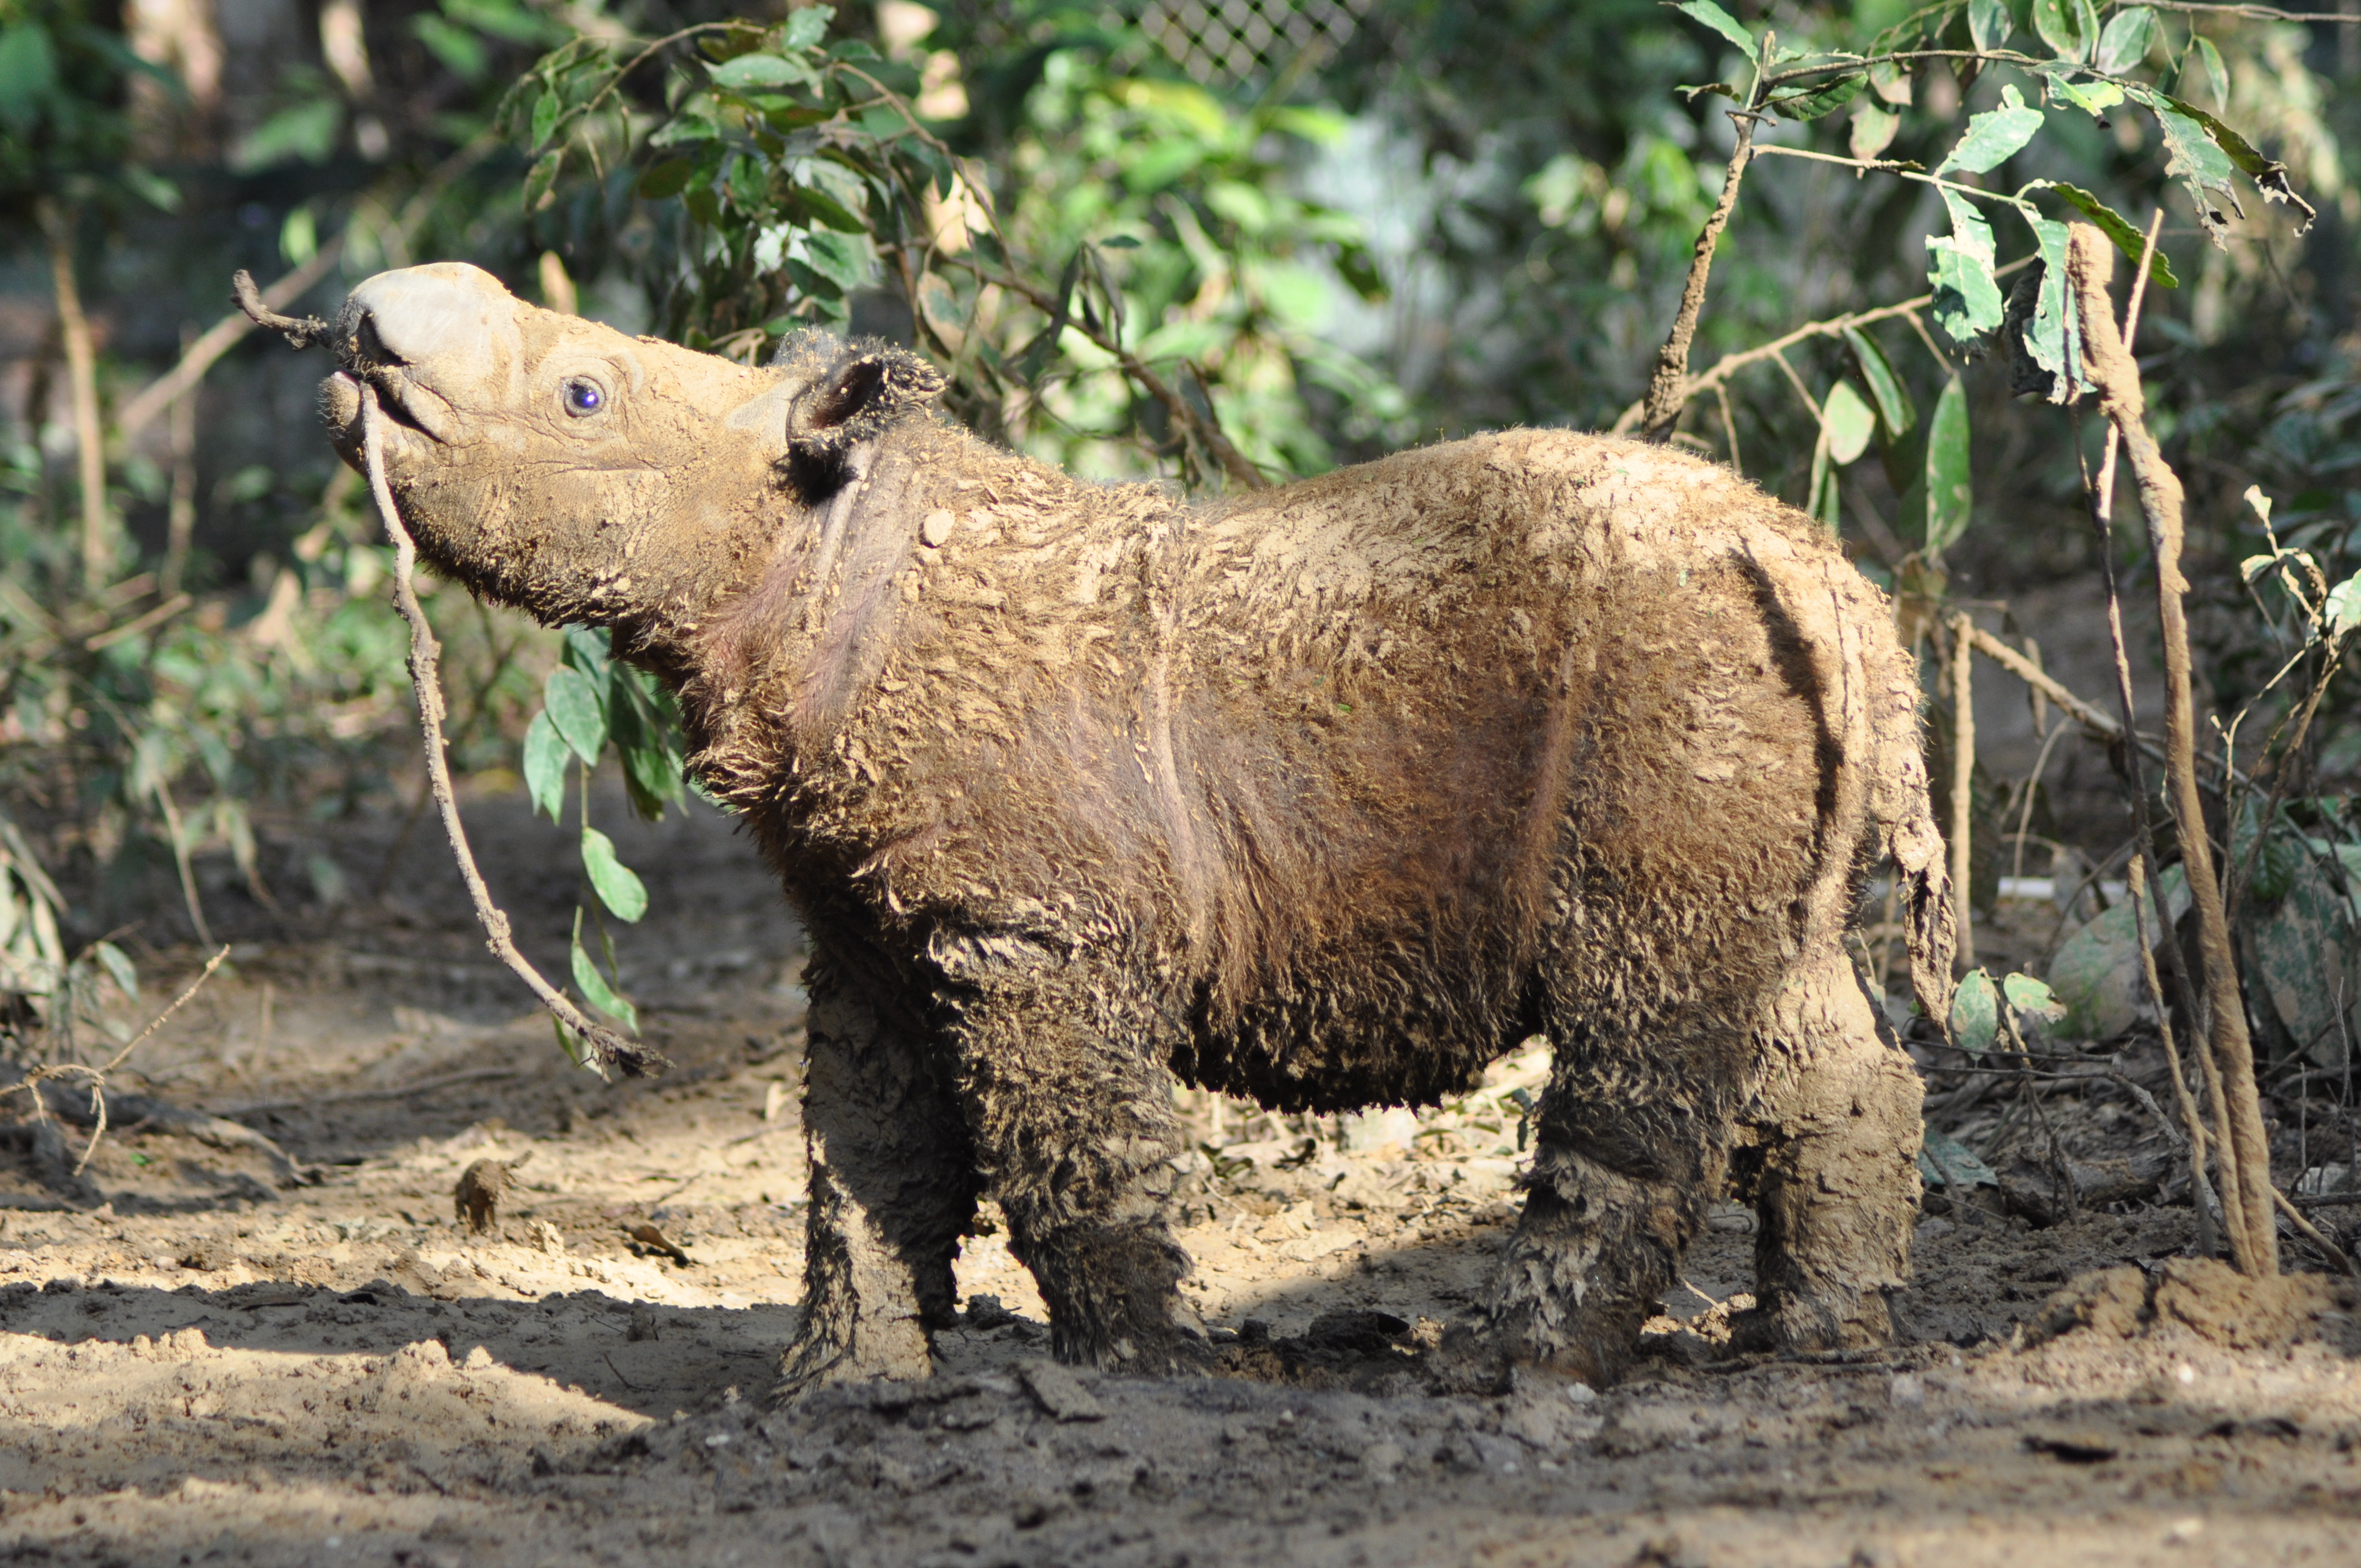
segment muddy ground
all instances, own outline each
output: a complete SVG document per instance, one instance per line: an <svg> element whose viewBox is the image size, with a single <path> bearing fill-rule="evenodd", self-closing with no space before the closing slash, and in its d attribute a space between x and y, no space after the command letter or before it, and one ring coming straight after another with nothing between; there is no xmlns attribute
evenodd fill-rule
<svg viewBox="0 0 2361 1568"><path fill-rule="evenodd" d="M805 1173L796 1117L803 1013L796 936L744 842L708 812L616 834L652 886L653 914L620 944L651 1033L678 1064L663 1080L605 1085L561 1058L547 1025L485 958L431 824L394 858L383 898L271 913L213 880L214 918L238 938L231 965L139 1053L118 1086L261 1131L285 1154L117 1119L91 1161L79 1201L43 1177L29 1134L0 1148L0 1561L111 1563L1433 1564L1844 1565L2349 1562L2361 1558L2361 1398L2354 1300L2321 1274L2264 1290L2188 1257L2192 1214L2168 1180L2059 1216L1993 1189L1923 1222L1903 1345L1857 1359L1730 1357L1721 1324L1749 1284L1750 1217L1721 1209L1629 1381L1600 1391L1541 1375L1480 1395L1438 1392L1423 1347L1474 1306L1514 1201L1519 1088L1538 1087L1538 1056L1504 1062L1486 1091L1444 1110L1315 1125L1191 1100L1205 1147L1191 1180L1195 1299L1222 1340L1231 1376L1149 1382L1061 1372L1048 1362L1040 1302L996 1234L972 1240L959 1266L969 1326L946 1336L933 1383L832 1391L782 1411L766 1404L774 1354L796 1323ZM545 962L558 959L575 894L568 841L508 795L470 806L493 880ZM2136 1104L2099 1092L2042 1103L2043 1152L2152 1163L2168 1146ZM370 818L276 829L283 858L331 853L354 889L376 885L396 824ZM489 1233L474 1235L454 1216L454 1185L483 1159L515 1165ZM2001 1104L1944 1084L1955 1127L2010 1172ZM199 955L148 954L150 1006ZM2131 1048L2128 1076L2161 1072Z"/></svg>

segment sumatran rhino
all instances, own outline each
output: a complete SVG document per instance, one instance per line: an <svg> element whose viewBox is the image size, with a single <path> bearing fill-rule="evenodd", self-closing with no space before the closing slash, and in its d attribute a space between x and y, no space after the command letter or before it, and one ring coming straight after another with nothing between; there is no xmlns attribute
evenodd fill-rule
<svg viewBox="0 0 2361 1568"><path fill-rule="evenodd" d="M379 274L342 306L323 411L346 459L362 460L365 386L381 400L390 488L428 560L480 594L552 622L594 623L678 694L696 774L743 817L807 928L809 1212L804 1316L781 1365L783 1393L829 1379L928 1375L931 1332L954 1321L953 1259L985 1193L1001 1204L1065 1360L1143 1370L1202 1364L1206 1340L1176 1289L1190 1264L1170 1232L1181 1082L1298 1112L1437 1102L1534 1033L1554 1047L1522 1213L1466 1344L1478 1367L1515 1359L1612 1378L1720 1191L1757 1207L1757 1303L1735 1326L1741 1345L1823 1349L1884 1341L1914 1220L1921 1083L1867 1000L1841 944L1872 861L1895 862L1919 1003L1939 1017L1949 991L1948 906L1916 730L1917 686L1882 598L1813 521L1717 466L1662 448L1550 429L1490 434L1193 506L1157 484L1091 485L972 437L930 411L941 377L904 350L805 333L758 369L522 303L481 269L446 263Z"/></svg>

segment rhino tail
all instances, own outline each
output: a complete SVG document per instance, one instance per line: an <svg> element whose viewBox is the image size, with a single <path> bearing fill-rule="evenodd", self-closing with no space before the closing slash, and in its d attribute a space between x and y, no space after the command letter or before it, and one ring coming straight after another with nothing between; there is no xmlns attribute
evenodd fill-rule
<svg viewBox="0 0 2361 1568"><path fill-rule="evenodd" d="M1919 730L1920 691L1909 656L1894 641L1884 598L1837 557L1766 559L1764 551L1755 560L1806 655L1818 692L1823 741L1831 774L1820 831L1820 851L1813 882L1806 893L1803 931L1806 943L1839 938L1850 919L1865 854L1882 851L1893 861L1914 994L1926 1014L1947 1024L1953 986L1951 972L1955 939L1944 843L1935 822Z"/></svg>

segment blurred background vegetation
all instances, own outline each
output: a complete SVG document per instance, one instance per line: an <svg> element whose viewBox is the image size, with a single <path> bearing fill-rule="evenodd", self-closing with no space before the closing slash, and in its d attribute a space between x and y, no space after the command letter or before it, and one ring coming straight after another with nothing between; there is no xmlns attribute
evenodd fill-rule
<svg viewBox="0 0 2361 1568"><path fill-rule="evenodd" d="M983 432L1097 477L1159 477L1202 490L1311 474L1411 444L1518 423L1607 429L1643 394L1734 137L1729 97L1683 87L1743 81L1748 62L1725 30L1650 0L961 0L752 10L697 0L0 0L0 950L21 965L291 927L306 912L367 905L368 880L317 848L323 827L358 811L413 817L423 795L383 548L361 489L316 433L313 390L324 367L229 320L227 276L250 269L281 309L327 313L353 281L388 266L464 258L548 305L753 360L799 321L913 342L954 370L953 411ZM2140 344L2155 421L2190 489L2202 705L2226 714L2257 695L2301 633L2285 604L2249 591L2235 564L2266 548L2248 486L2274 499L2277 533L2341 583L2361 564L2361 26L2268 16L2266 6L2157 5L2121 67L2239 127L2319 213L2309 230L2252 192L2215 244L2152 118L2050 109L2044 135L1987 178L2001 192L2039 177L2083 187L2141 226L2157 208L2178 289L2149 291ZM1922 422L1957 375L1971 437L1972 497L1959 537L1930 552L1905 447L1822 443L1838 381L1859 384L1864 350L1832 334L1754 360L1690 407L1675 438L1833 518L1864 570L2048 654L2085 696L2108 696L2096 550L2079 477L2099 430L2013 392L2004 360L1894 315L1865 330ZM1811 323L1922 295L1945 205L1928 186L1804 159L1758 159L1719 251L1691 371ZM2042 716L1993 718L1977 781L1979 819L2029 836L2015 871L2103 866L2126 835L2104 749L2070 740L2033 765ZM484 790L510 787L560 638L445 590L427 598L445 641L458 762ZM2127 7L2073 0L1734 4L1741 23L1797 49L1862 49L1884 29L1997 27L2040 58L2096 42ZM1936 164L2001 93L2000 74L1926 60L1820 116L1766 125L1766 144ZM2361 765L2361 723L2334 691L2304 741L2291 797L2339 817ZM2004 265L2031 250L2024 228L1996 223ZM2116 531L2127 570L2144 559L2137 528Z"/></svg>

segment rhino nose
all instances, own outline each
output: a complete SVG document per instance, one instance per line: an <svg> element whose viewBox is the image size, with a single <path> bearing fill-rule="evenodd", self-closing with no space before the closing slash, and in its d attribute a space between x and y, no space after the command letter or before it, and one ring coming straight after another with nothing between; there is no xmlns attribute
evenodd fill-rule
<svg viewBox="0 0 2361 1568"><path fill-rule="evenodd" d="M368 362L490 370L497 345L516 341L516 300L488 272L465 263L439 263L379 273L355 287L339 314L337 342L343 358Z"/></svg>

